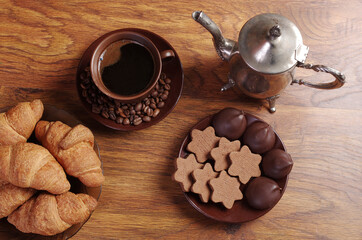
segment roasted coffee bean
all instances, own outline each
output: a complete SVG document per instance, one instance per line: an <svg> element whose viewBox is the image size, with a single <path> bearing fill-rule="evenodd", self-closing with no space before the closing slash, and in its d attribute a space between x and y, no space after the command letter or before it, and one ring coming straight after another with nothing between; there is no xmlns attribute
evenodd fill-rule
<svg viewBox="0 0 362 240"><path fill-rule="evenodd" d="M90 86L82 82L80 85L82 89L88 89L89 87Z"/></svg>
<svg viewBox="0 0 362 240"><path fill-rule="evenodd" d="M166 90L162 93L168 95L169 95L169 91L167 90Z"/></svg>
<svg viewBox="0 0 362 240"><path fill-rule="evenodd" d="M143 110L144 113L147 113L148 109L150 109L150 107L149 106L145 106L145 108Z"/></svg>
<svg viewBox="0 0 362 240"><path fill-rule="evenodd" d="M135 110L131 110L130 113L130 115L135 115L136 113L136 111Z"/></svg>
<svg viewBox="0 0 362 240"><path fill-rule="evenodd" d="M101 107L99 105L93 104L92 105L92 112L96 114L102 113L101 112Z"/></svg>
<svg viewBox="0 0 362 240"><path fill-rule="evenodd" d="M166 79L166 77L167 77L165 73L161 73L160 78L162 79Z"/></svg>
<svg viewBox="0 0 362 240"><path fill-rule="evenodd" d="M130 111L127 109L122 112L128 117L130 115Z"/></svg>
<svg viewBox="0 0 362 240"><path fill-rule="evenodd" d="M132 123L134 121L135 117L136 116L132 115L129 117L130 122Z"/></svg>
<svg viewBox="0 0 362 240"><path fill-rule="evenodd" d="M153 97L157 97L158 93L158 91L156 90L154 90L151 95Z"/></svg>
<svg viewBox="0 0 362 240"><path fill-rule="evenodd" d="M150 106L153 110L154 109L156 108L156 104L155 103L151 103Z"/></svg>
<svg viewBox="0 0 362 240"><path fill-rule="evenodd" d="M116 116L114 111L109 111L109 118L114 121L114 119L115 121L117 117Z"/></svg>
<svg viewBox="0 0 362 240"><path fill-rule="evenodd" d="M86 98L88 94L86 89L83 89L82 91L82 95L85 99Z"/></svg>
<svg viewBox="0 0 362 240"><path fill-rule="evenodd" d="M142 103L137 103L135 107L136 112L141 110L142 108Z"/></svg>
<svg viewBox="0 0 362 240"><path fill-rule="evenodd" d="M160 108L164 107L165 103L163 102L159 102L157 105L158 108Z"/></svg>
<svg viewBox="0 0 362 240"><path fill-rule="evenodd" d="M104 111L103 109L101 114L104 118L108 119L109 118L109 114L107 110L106 112L105 108Z"/></svg>
<svg viewBox="0 0 362 240"><path fill-rule="evenodd" d="M170 78L166 78L165 81L168 85L169 84L171 83L171 79Z"/></svg>
<svg viewBox="0 0 362 240"><path fill-rule="evenodd" d="M145 116L141 119L145 122L150 122L151 121L151 117L149 116Z"/></svg>
<svg viewBox="0 0 362 240"><path fill-rule="evenodd" d="M90 104L92 104L92 101L88 95L86 98L86 101Z"/></svg>
<svg viewBox="0 0 362 240"><path fill-rule="evenodd" d="M160 88L160 85L157 83L155 86L155 90L157 90L157 92Z"/></svg>
<svg viewBox="0 0 362 240"><path fill-rule="evenodd" d="M124 126L125 125L129 125L130 124L130 120L127 118L126 117L123 121Z"/></svg>
<svg viewBox="0 0 362 240"><path fill-rule="evenodd" d="M168 95L166 94L162 94L161 97L162 100L166 100L168 97Z"/></svg>
<svg viewBox="0 0 362 240"><path fill-rule="evenodd" d="M86 72L82 72L80 75L80 79L83 80L87 78L87 76Z"/></svg>
<svg viewBox="0 0 362 240"><path fill-rule="evenodd" d="M144 103L146 106L150 105L150 99L147 98L144 102Z"/></svg>
<svg viewBox="0 0 362 240"><path fill-rule="evenodd" d="M170 84L167 84L163 87L167 90L170 90L171 89Z"/></svg>
<svg viewBox="0 0 362 240"><path fill-rule="evenodd" d="M116 123L121 124L123 123L123 118L121 117L117 117L116 119Z"/></svg>
<svg viewBox="0 0 362 240"><path fill-rule="evenodd" d="M128 107L127 105L123 105L125 106L120 107L125 110L129 108Z"/></svg>
<svg viewBox="0 0 362 240"><path fill-rule="evenodd" d="M160 109L156 108L153 112L152 118L153 117L157 117L159 115L160 111Z"/></svg>
<svg viewBox="0 0 362 240"><path fill-rule="evenodd" d="M138 117L134 119L133 124L134 125L136 126L142 123L142 118Z"/></svg>
<svg viewBox="0 0 362 240"><path fill-rule="evenodd" d="M163 79L159 79L159 83L163 85L165 85L165 81Z"/></svg>
<svg viewBox="0 0 362 240"><path fill-rule="evenodd" d="M149 109L145 112L147 115L148 116L152 116L153 114L153 109L151 108L147 108Z"/></svg>

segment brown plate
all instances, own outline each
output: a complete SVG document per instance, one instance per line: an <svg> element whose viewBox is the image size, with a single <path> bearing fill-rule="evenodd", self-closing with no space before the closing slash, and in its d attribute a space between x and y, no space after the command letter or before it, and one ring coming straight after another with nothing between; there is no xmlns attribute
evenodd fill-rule
<svg viewBox="0 0 362 240"><path fill-rule="evenodd" d="M81 223L74 225L62 233L52 236L43 236L36 234L26 234L19 231L11 224L7 222L6 218L2 218L4 219L0 219L0 239L23 240L65 240L70 238L75 235L88 220L89 218L85 221ZM63 110L61 110L49 105L44 105L44 113L41 120L54 121L60 121L72 127L82 123L70 114ZM68 179L71 184L71 192L76 193L85 193L93 197L98 200L100 196L101 192L101 187L97 187L93 188L87 187L83 184L77 179L73 177L67 175ZM94 149L100 159L99 149L98 145L95 141ZM33 133L28 141L31 142L38 143ZM0 109L0 112L4 112L11 107L8 108Z"/></svg>
<svg viewBox="0 0 362 240"><path fill-rule="evenodd" d="M157 123L166 117L173 109L177 103L181 95L184 77L182 65L178 55L173 47L163 38L156 34L146 30L134 28L128 28L124 29L121 29L105 34L92 43L84 53L79 63L76 78L77 91L80 99L88 113L97 121L110 128L123 131L140 130L151 126ZM165 102L165 106L161 108L158 116L154 118L149 122L143 122L138 126L118 124L112 120L103 118L101 115L93 113L91 109L91 104L88 103L82 95L82 89L80 86L81 80L80 75L87 66L89 66L93 50L95 49L99 42L109 35L115 32L122 32L124 31L132 31L140 33L151 39L160 52L169 49L173 50L175 54L175 58L163 64L162 72L163 72L172 80L171 85L171 89L169 93L168 98Z"/></svg>
<svg viewBox="0 0 362 240"><path fill-rule="evenodd" d="M226 209L222 204L218 203L214 203L210 201L208 203L204 203L200 200L199 195L191 192L186 192L188 193L184 193L185 197L194 208L204 215L215 220L231 223L240 223L250 221L260 217L270 211L274 206L270 208L262 210L258 210L253 208L249 206L245 198L241 200L236 201L231 209ZM190 131L190 132L195 129L203 130L209 126L211 126L213 115L212 115L205 118L196 124ZM178 157L182 157L185 158L189 153L186 149L187 145L191 140L190 134L184 139L181 145ZM256 121L265 122L252 114L245 113L247 120L247 127L251 124ZM286 188L288 179L288 175L280 180L275 180L282 189L281 195L283 195ZM285 147L281 140L275 131L276 137L276 142L274 148L278 148L286 151Z"/></svg>

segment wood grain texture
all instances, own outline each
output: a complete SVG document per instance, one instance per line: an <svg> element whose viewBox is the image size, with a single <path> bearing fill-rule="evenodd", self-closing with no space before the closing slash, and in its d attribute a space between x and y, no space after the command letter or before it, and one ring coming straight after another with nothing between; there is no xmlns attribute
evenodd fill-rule
<svg viewBox="0 0 362 240"><path fill-rule="evenodd" d="M305 239L361 239L362 233L361 207L362 203L362 85L361 36L362 32L361 1L357 0L344 1L340 0L321 1L303 0L239 1L235 0L175 1L45 1L0 0L0 108L36 98L73 114L93 130L100 148L106 179L98 207L90 219L73 239ZM242 224L228 224L216 222L201 215L186 201L177 183L170 180L174 170L173 161L177 155L179 146L191 127L204 117L216 112L225 107L234 107L243 109L261 118L272 125L283 140L294 161L294 165L285 194L277 206L264 216L254 221ZM75 76L78 63L83 52L97 38L107 32L126 27L143 28L157 33L170 42L180 56L184 69L185 79L182 97L173 112L161 122L147 129L134 132L117 132L106 128L89 118L78 98L75 86ZM229 66L219 59L213 47L210 34L190 17L194 10L203 10L219 25L226 37L236 39L239 31L245 22L256 14L267 12L279 13L296 23L302 33L304 44L310 47L307 63L328 65L345 73L348 82L341 89L328 91L318 90L295 85L287 87L277 102L277 112L270 115L261 102L239 95L233 90L223 93L219 92L220 86L225 82ZM330 75L297 69L296 76L313 82L330 80Z"/></svg>

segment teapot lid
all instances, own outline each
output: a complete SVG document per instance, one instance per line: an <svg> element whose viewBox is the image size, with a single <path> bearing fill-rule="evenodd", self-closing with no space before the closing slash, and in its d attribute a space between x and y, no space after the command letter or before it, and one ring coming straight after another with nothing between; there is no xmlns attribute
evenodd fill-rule
<svg viewBox="0 0 362 240"><path fill-rule="evenodd" d="M301 33L295 24L283 16L276 14L267 13L258 15L250 19L243 27L240 32L238 41L239 47L239 51L246 64L256 71L268 74L274 74L286 71L295 65L298 61L303 62L305 61L308 51L308 46L303 45Z"/></svg>

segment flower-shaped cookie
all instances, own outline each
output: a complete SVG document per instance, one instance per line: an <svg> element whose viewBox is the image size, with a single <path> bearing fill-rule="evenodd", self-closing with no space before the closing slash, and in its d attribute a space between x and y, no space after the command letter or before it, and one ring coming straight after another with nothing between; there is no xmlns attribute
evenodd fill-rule
<svg viewBox="0 0 362 240"><path fill-rule="evenodd" d="M173 176L173 179L181 184L181 186L184 192L189 192L192 184L192 179L190 174L196 169L201 168L203 165L197 162L194 154L190 154L186 159L182 158L177 158L176 161L175 166L176 164L176 170Z"/></svg>
<svg viewBox="0 0 362 240"><path fill-rule="evenodd" d="M211 150L217 146L218 141L219 143L220 137L215 136L215 131L213 127L209 126L204 130L203 131L196 129L192 130L191 135L192 141L188 144L187 149L188 151L193 152L196 156L197 161L200 163L204 163L208 158Z"/></svg>
<svg viewBox="0 0 362 240"><path fill-rule="evenodd" d="M249 181L251 177L258 177L262 174L261 173L259 166L260 163L262 158L261 155L257 154L253 154L250 150L245 144L240 150L240 151L230 153L229 158L230 156L231 164L228 170L228 173L233 176L238 176L241 183L245 184Z"/></svg>
<svg viewBox="0 0 362 240"><path fill-rule="evenodd" d="M210 180L209 184L213 191L211 196L211 200L217 203L218 202L222 202L225 207L229 209L231 209L233 205L235 200L240 200L243 198L243 194L240 190L240 183L237 178L233 177L232 177L225 172L226 171L221 171L219 177L214 179Z"/></svg>
<svg viewBox="0 0 362 240"><path fill-rule="evenodd" d="M212 149L210 154L213 159L214 159L215 163L214 165L215 171L220 171L225 170L229 167L230 163L229 158L229 154L232 152L240 150L240 142L241 141L237 140L230 142L227 138L223 137L220 139L219 146L216 148Z"/></svg>
<svg viewBox="0 0 362 240"><path fill-rule="evenodd" d="M192 172L192 175L196 182L192 185L191 190L193 192L199 194L200 197L203 202L207 203L210 197L211 193L210 189L208 185L208 181L217 177L218 173L213 171L213 169L210 163L206 163L203 169L197 169Z"/></svg>

